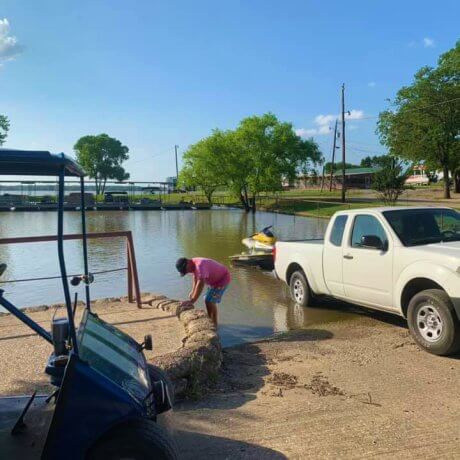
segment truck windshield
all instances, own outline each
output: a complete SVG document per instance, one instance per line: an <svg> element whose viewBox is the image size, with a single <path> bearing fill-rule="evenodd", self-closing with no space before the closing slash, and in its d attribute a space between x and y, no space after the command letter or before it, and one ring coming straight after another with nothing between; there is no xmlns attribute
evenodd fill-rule
<svg viewBox="0 0 460 460"><path fill-rule="evenodd" d="M460 214L454 210L446 209L434 208L432 209L416 209L412 210L408 209L391 211L384 211L383 214L401 241L406 246L413 246L445 242L460 241Z"/></svg>

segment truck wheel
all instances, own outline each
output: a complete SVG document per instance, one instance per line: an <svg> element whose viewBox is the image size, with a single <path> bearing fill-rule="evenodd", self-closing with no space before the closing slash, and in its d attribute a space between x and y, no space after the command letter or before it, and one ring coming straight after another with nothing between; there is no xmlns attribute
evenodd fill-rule
<svg viewBox="0 0 460 460"><path fill-rule="evenodd" d="M438 355L447 355L452 354L460 350L460 324L453 309L453 306L449 297L445 292L439 289L429 289L416 294L411 300L408 308L407 319L410 332L415 340L422 348L431 353Z"/></svg>
<svg viewBox="0 0 460 460"><path fill-rule="evenodd" d="M148 364L148 371L152 386L154 386L155 383L162 382L164 387L168 393L169 401L172 407L174 404L175 395L174 391L174 387L167 373L158 367L152 364ZM159 414L169 409L162 405L157 403L157 410ZM161 395L158 395L162 400ZM154 395L157 396L157 394Z"/></svg>
<svg viewBox="0 0 460 460"><path fill-rule="evenodd" d="M160 428L155 422L145 419L139 419L122 425L103 437L90 451L86 457L86 460L120 460L124 459L141 460L178 460L178 454L176 445L163 429Z"/></svg>
<svg viewBox="0 0 460 460"><path fill-rule="evenodd" d="M302 271L297 271L292 274L289 285L292 300L299 305L304 307L312 305L312 293L305 276Z"/></svg>

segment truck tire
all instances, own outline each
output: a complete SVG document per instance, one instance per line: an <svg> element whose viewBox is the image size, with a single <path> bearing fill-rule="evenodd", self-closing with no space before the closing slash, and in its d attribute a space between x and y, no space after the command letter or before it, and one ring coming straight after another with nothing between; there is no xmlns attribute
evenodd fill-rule
<svg viewBox="0 0 460 460"><path fill-rule="evenodd" d="M99 440L86 456L86 460L119 460L123 459L142 460L176 460L179 458L177 449L175 444L165 431L154 422L146 419L140 419L123 424L110 432L110 433Z"/></svg>
<svg viewBox="0 0 460 460"><path fill-rule="evenodd" d="M419 346L430 353L438 355L448 355L453 354L460 350L460 323L454 311L453 306L449 297L443 290L437 289L429 289L416 294L411 300L408 307L407 320L411 334Z"/></svg>
<svg viewBox="0 0 460 460"><path fill-rule="evenodd" d="M302 307L311 306L313 305L313 295L310 288L304 273L300 271L296 271L291 275L289 283L290 291L292 300Z"/></svg>
<svg viewBox="0 0 460 460"><path fill-rule="evenodd" d="M167 373L158 367L152 364L148 364L148 371L149 375L152 385L156 382L162 381L167 390L171 405L174 405L175 399L174 387ZM159 413L163 412L161 409Z"/></svg>

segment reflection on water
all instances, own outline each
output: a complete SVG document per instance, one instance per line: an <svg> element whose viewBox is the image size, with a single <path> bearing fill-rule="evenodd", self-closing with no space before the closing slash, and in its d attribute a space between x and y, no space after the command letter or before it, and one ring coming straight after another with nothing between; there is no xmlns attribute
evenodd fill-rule
<svg viewBox="0 0 460 460"><path fill-rule="evenodd" d="M211 257L228 265L228 257L242 251L241 239L268 225L273 225L275 232L280 239L296 239L321 237L327 224L325 220L265 213L248 215L238 210L219 209L210 211L174 211L88 212L88 230L94 232L129 230L133 231L141 287L143 291L158 292L174 298L186 298L190 289L190 279L178 277L174 264L179 256L196 256ZM304 309L290 303L287 288L269 273L254 269L231 267L232 283L224 298L220 311L220 333L226 346L232 344L267 336L274 332L307 326L314 323L335 320L338 314L331 310ZM55 242L34 244L0 245L0 261L8 264L9 268L3 279L20 279L55 275L59 273ZM13 212L0 214L0 237L15 236L49 235L56 233L56 215L52 213L28 213ZM29 283L7 284L0 285L5 291L5 295L17 305L24 306L59 302L63 299L59 279ZM126 243L121 239L98 239L89 241L90 270L95 271L126 266ZM92 288L93 298L126 294L126 273L118 272L97 276ZM68 270L70 274L82 272L81 241L70 241L65 243ZM66 213L66 233L76 233L80 231L80 217L78 213ZM79 294L83 299L83 290L79 287Z"/></svg>

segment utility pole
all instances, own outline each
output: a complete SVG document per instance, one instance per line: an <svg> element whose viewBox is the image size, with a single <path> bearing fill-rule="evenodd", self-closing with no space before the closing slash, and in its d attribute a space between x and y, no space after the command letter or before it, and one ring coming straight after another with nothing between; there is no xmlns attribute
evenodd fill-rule
<svg viewBox="0 0 460 460"><path fill-rule="evenodd" d="M322 174L321 185L321 189L320 191L322 192L324 188L325 176L325 164L324 162L322 169Z"/></svg>
<svg viewBox="0 0 460 460"><path fill-rule="evenodd" d="M334 135L332 153L331 171L330 174L330 182L329 191L332 191L332 184L334 169L335 153L336 147L337 131L337 127L338 121L336 118L335 122Z"/></svg>
<svg viewBox="0 0 460 460"><path fill-rule="evenodd" d="M179 175L178 168L178 161L177 150L179 146L177 145L175 145L175 156L176 172L176 187L177 189L178 179L178 173Z"/></svg>
<svg viewBox="0 0 460 460"><path fill-rule="evenodd" d="M346 200L346 185L345 164L346 160L345 139L345 105L344 96L345 86L346 85L342 84L342 195L341 200L344 204Z"/></svg>

